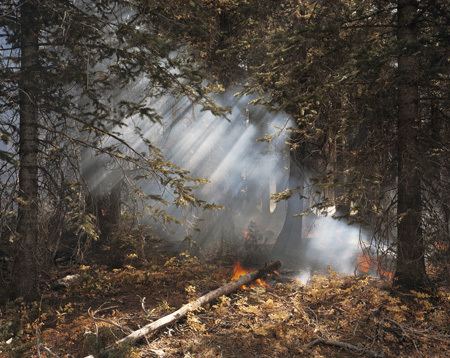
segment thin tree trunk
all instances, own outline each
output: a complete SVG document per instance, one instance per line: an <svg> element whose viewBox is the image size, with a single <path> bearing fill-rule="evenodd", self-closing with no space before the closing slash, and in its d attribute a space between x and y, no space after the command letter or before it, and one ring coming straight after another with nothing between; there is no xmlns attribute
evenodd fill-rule
<svg viewBox="0 0 450 358"><path fill-rule="evenodd" d="M109 192L103 194L96 203L98 207L97 208L97 216L99 221L99 225L101 238L103 242L111 242L114 231L116 230L120 222L121 204L122 180L121 180L113 186L112 186Z"/></svg>
<svg viewBox="0 0 450 358"><path fill-rule="evenodd" d="M396 284L405 288L416 288L423 287L427 283L424 259L424 247L421 229L421 185L419 166L417 156L419 148L418 137L419 132L418 89L418 76L419 64L415 54L417 43L417 28L416 19L418 7L417 0L398 0L398 40L401 50L398 60L399 79L398 98L398 195L397 267L394 280Z"/></svg>
<svg viewBox="0 0 450 358"><path fill-rule="evenodd" d="M39 33L38 6L36 1L30 0L21 3L21 70L19 88L20 137L19 154L20 161L19 174L18 225L17 229L18 237L18 244L17 255L14 266L14 282L17 296L22 296L27 302L36 298L38 293L38 265L37 260L38 238L38 168L37 164L38 142L38 111L37 107L38 87L37 83L38 59L38 39Z"/></svg>
<svg viewBox="0 0 450 358"><path fill-rule="evenodd" d="M450 285L450 205L449 201L444 199L442 203L442 209L444 229L444 239L447 243L446 259L447 281ZM449 180L450 176L450 157L444 153L439 161L440 167L440 178L439 176L441 190L448 193L450 190L450 184ZM450 124L448 121L444 122L441 116L441 127L440 139L442 142L442 147L446 148L450 148Z"/></svg>
<svg viewBox="0 0 450 358"><path fill-rule="evenodd" d="M336 218L348 218L350 214L350 203L346 196L346 189L345 185L347 180L346 176L344 173L346 168L345 157L346 144L344 139L341 135L340 137L336 139L336 143L335 162L336 164L334 169L335 173L335 177L337 184L334 190L334 200L336 207L336 212L334 216Z"/></svg>

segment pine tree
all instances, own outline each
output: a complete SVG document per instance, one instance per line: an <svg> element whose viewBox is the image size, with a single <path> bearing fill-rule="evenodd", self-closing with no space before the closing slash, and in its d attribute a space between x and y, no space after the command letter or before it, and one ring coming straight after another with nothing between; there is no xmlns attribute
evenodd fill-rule
<svg viewBox="0 0 450 358"><path fill-rule="evenodd" d="M19 188L16 203L10 199L16 197L16 188L12 185L2 192L2 203L12 203L1 207L2 234L8 234L14 240L15 252L13 286L17 287L17 294L30 301L38 294L39 269L45 252L42 228L38 223L43 213L42 201L53 208L52 217L69 225L78 226L74 230L96 238L96 218L84 211L86 193L81 172L81 153L113 159L127 177L127 182L156 179L173 193L175 205L203 205L192 194L192 184L200 182L186 171L165 160L161 152L150 143L136 124L135 132L142 144L137 148L120 134L132 117L145 121L159 122L161 116L150 104L150 99L169 92L174 96L186 96L205 109L220 114L222 110L206 97L201 77L194 63L186 56L174 33L170 37L158 30L158 11L146 1L131 2L118 0L95 1L97 2L34 0L23 2L12 0L2 2L0 22L3 58L1 64L2 85L0 95L2 116L0 124L3 141L8 142L6 150L2 149L2 157L8 158L8 166L2 168L2 181L7 169L15 179L18 167ZM12 219L9 213L17 206L17 236L7 230ZM156 217L171 220L165 211L149 205L147 210ZM135 192L141 199L164 203L163 197ZM117 221L118 211L116 207L114 217ZM136 185L130 192L137 190Z"/></svg>
<svg viewBox="0 0 450 358"><path fill-rule="evenodd" d="M409 288L416 288L426 285L425 260L425 253L421 225L421 192L420 169L418 158L421 147L419 141L419 90L418 85L419 63L415 54L418 44L417 28L418 12L418 3L414 0L398 0L398 40L400 48L398 62L399 77L398 96L398 127L397 131L398 139L398 198L397 209L398 213L397 256L397 265L395 277L396 284Z"/></svg>
<svg viewBox="0 0 450 358"><path fill-rule="evenodd" d="M40 23L36 16L38 12L38 1L29 1L22 4L20 8L20 61L21 69L18 82L20 127L19 138L19 182L18 217L17 228L20 256L17 256L14 266L15 272L14 278L17 295L28 301L36 298L38 293L38 280L37 249L38 241L37 237L38 229L38 104L39 82L38 78L39 54L39 42Z"/></svg>
<svg viewBox="0 0 450 358"><path fill-rule="evenodd" d="M290 145L310 173L316 190L322 191L322 201L315 205L320 208L334 204L348 221L358 223L372 231L377 252L397 253L397 283L406 288L426 285L424 257L436 257L433 247L449 240L447 210L436 211L449 196L445 173L448 141L440 134L430 147L431 135L425 124L429 123L432 103L439 118L449 118L448 69L449 10L444 1L362 1L304 2L267 0L255 2L230 1L220 7L220 13L228 19L228 31L213 35L221 37L219 53L236 67L229 67L228 78L246 87L245 93L262 94L258 102L271 110L288 112L297 124L291 131L295 138ZM191 14L183 7L184 20L195 21L199 17L208 18L204 28L221 29L213 8L200 2L194 2L196 11ZM208 52L208 44L193 34L185 32L186 39L200 55ZM429 173L430 161L440 163L439 179ZM181 9L180 1L173 0L171 4L173 9ZM215 56L202 56L206 62L215 62ZM235 79L232 73L241 73Z"/></svg>

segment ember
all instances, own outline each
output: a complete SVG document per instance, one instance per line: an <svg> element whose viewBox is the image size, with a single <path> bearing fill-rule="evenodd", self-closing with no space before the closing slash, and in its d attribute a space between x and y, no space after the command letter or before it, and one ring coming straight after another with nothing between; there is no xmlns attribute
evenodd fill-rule
<svg viewBox="0 0 450 358"><path fill-rule="evenodd" d="M236 262L234 265L233 269L233 273L231 279L233 281L237 281L242 276L252 272L254 270L243 267L240 262ZM267 282L264 280L259 278L254 281L254 283L250 285L250 287L255 285L261 287L268 288L269 286ZM240 288L245 289L249 288L245 284Z"/></svg>

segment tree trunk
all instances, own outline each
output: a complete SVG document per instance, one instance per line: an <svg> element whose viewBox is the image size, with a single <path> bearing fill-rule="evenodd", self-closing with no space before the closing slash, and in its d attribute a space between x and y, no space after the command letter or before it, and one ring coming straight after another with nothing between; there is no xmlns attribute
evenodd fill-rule
<svg viewBox="0 0 450 358"><path fill-rule="evenodd" d="M38 38L39 34L38 7L36 1L31 0L24 2L21 6L21 70L19 82L19 98L20 132L19 155L20 160L19 173L18 227L17 225L18 241L17 256L15 260L14 269L15 295L23 297L27 302L36 298L38 294L38 265L37 260L38 238L38 168L37 164L38 144L38 111L37 107L38 95L38 81L37 77L38 67Z"/></svg>
<svg viewBox="0 0 450 358"><path fill-rule="evenodd" d="M398 94L398 193L397 264L394 282L399 286L406 288L419 288L425 286L427 282L425 269L423 237L421 231L421 182L417 153L419 149L418 136L419 132L418 89L418 76L419 64L415 54L417 43L417 28L416 19L418 7L417 0L398 0L398 42L400 46L400 54L398 58L399 83Z"/></svg>
<svg viewBox="0 0 450 358"><path fill-rule="evenodd" d="M443 118L439 113L437 102L433 107L432 115L432 119L434 119L433 128L436 133L434 141L438 144L435 149L450 148L450 123ZM450 285L450 204L448 200L444 199L440 204L443 222L443 231L442 236L447 245L445 256L447 276L447 281ZM450 158L445 150L441 155L438 164L439 167L437 168L440 194L450 192L450 184L449 180L450 176Z"/></svg>
<svg viewBox="0 0 450 358"><path fill-rule="evenodd" d="M289 189L298 189L287 201L287 210L284 224L275 244L273 251L276 256L290 257L292 258L297 257L301 254L302 234L302 216L295 217L304 210L303 205L303 201L301 197L303 193L303 178L300 169L291 156L289 180Z"/></svg>
<svg viewBox="0 0 450 358"><path fill-rule="evenodd" d="M350 203L347 197L347 193L346 184L347 180L346 176L344 172L347 166L347 163L345 163L345 156L346 144L344 139L341 135L340 137L336 139L335 162L335 166L334 170L336 183L334 191L334 200L336 208L336 212L333 216L338 219L345 218L349 218L350 212Z"/></svg>
<svg viewBox="0 0 450 358"><path fill-rule="evenodd" d="M117 183L111 188L110 192L104 194L97 202L97 214L100 231L101 240L105 242L111 242L112 237L120 222L121 204L122 180Z"/></svg>

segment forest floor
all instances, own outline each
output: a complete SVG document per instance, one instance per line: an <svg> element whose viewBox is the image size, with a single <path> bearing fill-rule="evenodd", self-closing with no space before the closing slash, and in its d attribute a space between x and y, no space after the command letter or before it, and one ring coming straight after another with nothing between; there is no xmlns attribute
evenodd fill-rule
<svg viewBox="0 0 450 358"><path fill-rule="evenodd" d="M331 272L327 275L314 276L306 286L297 280L279 282L275 279L269 279L269 287L251 287L222 298L185 319L150 336L138 346L116 353L116 357L365 357L372 353L390 357L450 357L450 292L440 288L432 295L415 292L401 293L390 292L389 284L376 278L364 277L343 277ZM145 265L128 265L118 270L95 266L80 266L67 268L65 274L81 274L81 283L60 290L44 289L41 301L30 307L16 302L0 309L0 357L82 357L92 354L97 358L101 349L146 323L168 314L190 300L222 285L231 279L232 267L220 264L205 264L185 253L170 258L164 257ZM359 352L317 342L310 345L317 338L348 343L359 348Z"/></svg>

